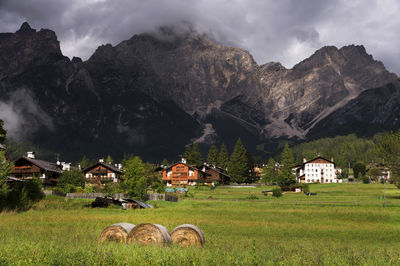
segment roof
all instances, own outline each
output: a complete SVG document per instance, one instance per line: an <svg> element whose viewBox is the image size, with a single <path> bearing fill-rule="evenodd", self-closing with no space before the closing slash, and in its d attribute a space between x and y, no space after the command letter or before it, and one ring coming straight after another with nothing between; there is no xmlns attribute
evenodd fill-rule
<svg viewBox="0 0 400 266"><path fill-rule="evenodd" d="M182 162L177 162L173 164L163 169L163 170L167 170L178 164L182 164L188 167L189 168L200 171L199 168L198 168L194 166L192 166Z"/></svg>
<svg viewBox="0 0 400 266"><path fill-rule="evenodd" d="M62 171L60 167L60 166L55 163L37 159L30 158L23 156L16 160L15 161L15 162L22 159L26 160L30 162L40 168L46 171L58 173L61 173Z"/></svg>
<svg viewBox="0 0 400 266"><path fill-rule="evenodd" d="M96 163L84 169L83 172L86 172L98 166L102 166L114 172L116 172L122 174L123 172L122 170L112 165L104 163L105 162L96 162Z"/></svg>
<svg viewBox="0 0 400 266"><path fill-rule="evenodd" d="M202 165L204 166L210 170L212 170L220 174L230 178L230 176L222 172L218 169L214 167L206 165Z"/></svg>
<svg viewBox="0 0 400 266"><path fill-rule="evenodd" d="M316 160L321 159L327 161L329 163L335 164L335 163L322 157L323 156L319 156L315 158L308 161L302 164L304 165L308 163L311 163Z"/></svg>

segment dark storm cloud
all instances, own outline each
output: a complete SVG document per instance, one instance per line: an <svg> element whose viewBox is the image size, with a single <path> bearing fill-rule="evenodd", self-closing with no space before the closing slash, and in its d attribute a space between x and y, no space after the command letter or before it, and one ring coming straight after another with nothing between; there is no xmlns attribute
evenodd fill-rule
<svg viewBox="0 0 400 266"><path fill-rule="evenodd" d="M114 45L139 33L153 31L161 26L186 25L181 23L190 23L199 31L206 33L220 43L247 49L252 53L258 63L264 63L270 61L279 61L289 68L309 56L317 49L326 45L335 45L339 47L350 44L363 44L374 57L384 62L388 69L400 74L399 52L400 38L400 7L397 0L355 0L351 1L337 0L282 0L278 1L254 0L101 0L82 1L78 0L37 0L33 1L19 0L5 0L0 3L0 31L16 31L23 21L27 21L35 28L49 28L55 30L60 40L63 52L70 57L77 56L88 58L100 44L109 43Z"/></svg>

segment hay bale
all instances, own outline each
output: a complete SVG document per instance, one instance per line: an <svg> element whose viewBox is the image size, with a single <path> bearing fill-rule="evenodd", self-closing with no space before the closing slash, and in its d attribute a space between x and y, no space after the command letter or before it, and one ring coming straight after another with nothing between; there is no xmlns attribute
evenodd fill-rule
<svg viewBox="0 0 400 266"><path fill-rule="evenodd" d="M100 243L107 241L124 242L124 244L127 240L127 237L130 232L135 226L135 225L128 223L117 223L119 224L114 224L104 229L100 235L99 240Z"/></svg>
<svg viewBox="0 0 400 266"><path fill-rule="evenodd" d="M148 245L152 244L156 245L161 246L171 243L171 238L169 233L167 229L163 226L158 224L144 223L136 226L132 229L128 235L127 242L130 243L138 243L142 245Z"/></svg>
<svg viewBox="0 0 400 266"><path fill-rule="evenodd" d="M184 224L177 227L172 231L171 236L173 243L177 243L181 246L186 247L190 246L201 247L204 245L205 241L204 235L202 231L196 226L189 224Z"/></svg>

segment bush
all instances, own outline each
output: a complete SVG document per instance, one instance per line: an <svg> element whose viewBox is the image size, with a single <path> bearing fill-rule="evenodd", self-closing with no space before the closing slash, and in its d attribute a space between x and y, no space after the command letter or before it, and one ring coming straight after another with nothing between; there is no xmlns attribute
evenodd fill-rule
<svg viewBox="0 0 400 266"><path fill-rule="evenodd" d="M23 211L31 208L34 203L44 198L44 194L42 191L42 187L40 179L34 179L24 182L16 182L12 188L7 194L6 205L5 207L11 210Z"/></svg>
<svg viewBox="0 0 400 266"><path fill-rule="evenodd" d="M362 177L362 182L365 184L369 184L370 182L370 181L369 177L365 176Z"/></svg>
<svg viewBox="0 0 400 266"><path fill-rule="evenodd" d="M59 187L63 192L68 193L72 193L76 191L76 187L81 187L83 190L85 186L85 178L82 172L78 170L75 170L71 171L66 171L62 173L60 177L57 181L57 187Z"/></svg>
<svg viewBox="0 0 400 266"><path fill-rule="evenodd" d="M276 197L280 197L282 196L282 192L280 187L277 187L273 189L272 192L272 196Z"/></svg>
<svg viewBox="0 0 400 266"><path fill-rule="evenodd" d="M95 193L96 191L94 187L92 186L87 186L83 189L83 193Z"/></svg>
<svg viewBox="0 0 400 266"><path fill-rule="evenodd" d="M254 195L251 195L247 197L247 199L254 200L260 199L258 197Z"/></svg>
<svg viewBox="0 0 400 266"><path fill-rule="evenodd" d="M114 194L119 193L122 191L120 187L119 183L116 183L112 182L110 183L106 183L104 189L104 193L108 196L114 196Z"/></svg>
<svg viewBox="0 0 400 266"><path fill-rule="evenodd" d="M310 184L302 184L301 187L302 187L302 191L305 193L310 192L309 185Z"/></svg>

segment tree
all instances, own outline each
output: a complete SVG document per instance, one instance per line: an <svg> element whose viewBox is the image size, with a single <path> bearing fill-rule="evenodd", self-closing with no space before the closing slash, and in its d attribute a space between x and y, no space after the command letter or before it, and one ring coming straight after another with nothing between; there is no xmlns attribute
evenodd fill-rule
<svg viewBox="0 0 400 266"><path fill-rule="evenodd" d="M291 185L296 183L296 178L292 171L292 167L294 166L294 161L291 149L289 148L288 144L286 144L281 154L281 167L280 171L278 175L278 179L277 181L278 185Z"/></svg>
<svg viewBox="0 0 400 266"><path fill-rule="evenodd" d="M0 144L4 144L5 143L7 131L3 128L4 124L3 120L0 119Z"/></svg>
<svg viewBox="0 0 400 266"><path fill-rule="evenodd" d="M162 166L169 166L169 163L167 159L165 158L164 158L161 163Z"/></svg>
<svg viewBox="0 0 400 266"><path fill-rule="evenodd" d="M227 149L225 145L226 144L222 144L221 148L220 149L220 153L219 151L217 162L217 166L225 170L226 171L228 165L229 159L229 157Z"/></svg>
<svg viewBox="0 0 400 266"><path fill-rule="evenodd" d="M147 186L145 178L145 174L146 172L144 164L140 157L136 156L125 159L123 162L125 172L124 177L124 182L123 186L129 197L137 197L143 200L145 200L144 196L147 192Z"/></svg>
<svg viewBox="0 0 400 266"><path fill-rule="evenodd" d="M88 167L92 164L90 160L85 156L87 155L84 155L81 160L80 163L80 167L84 169Z"/></svg>
<svg viewBox="0 0 400 266"><path fill-rule="evenodd" d="M353 169L354 177L357 178L364 176L365 176L366 172L366 168L365 164L364 164L360 162L356 162L358 163L354 164Z"/></svg>
<svg viewBox="0 0 400 266"><path fill-rule="evenodd" d="M13 165L6 157L5 150L0 149L0 212L7 204L7 199L8 187L6 183L7 178L13 166Z"/></svg>
<svg viewBox="0 0 400 266"><path fill-rule="evenodd" d="M277 173L276 164L275 160L271 157L268 161L267 163L262 170L262 178L264 183L269 184L273 183L277 181Z"/></svg>
<svg viewBox="0 0 400 266"><path fill-rule="evenodd" d="M186 160L188 164L193 165L199 166L203 164L203 158L199 148L198 143L195 143L191 146L187 146L183 156Z"/></svg>
<svg viewBox="0 0 400 266"><path fill-rule="evenodd" d="M218 150L216 146L214 145L212 145L209 150L207 157L207 163L211 164L215 166L217 165L218 157Z"/></svg>
<svg viewBox="0 0 400 266"><path fill-rule="evenodd" d="M105 160L105 163L108 164L112 165L114 161L113 160L111 156L109 155L108 155Z"/></svg>
<svg viewBox="0 0 400 266"><path fill-rule="evenodd" d="M64 192L74 192L76 187L84 188L85 186L85 177L83 173L81 171L77 170L73 170L69 171L65 171L61 173L60 177L57 181L57 187L61 188Z"/></svg>
<svg viewBox="0 0 400 266"><path fill-rule="evenodd" d="M400 189L400 129L399 132L386 134L382 137L378 147L379 152L380 152L385 160L391 168L391 175L390 180Z"/></svg>
<svg viewBox="0 0 400 266"><path fill-rule="evenodd" d="M368 174L369 178L375 181L377 181L379 176L380 176L381 172L381 170L376 167L372 166L374 167L372 167L368 170Z"/></svg>
<svg viewBox="0 0 400 266"><path fill-rule="evenodd" d="M249 179L250 177L251 165L250 167L247 151L239 138L236 143L230 159L228 165L228 173L231 177L231 181L238 183L242 183Z"/></svg>

